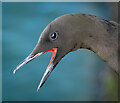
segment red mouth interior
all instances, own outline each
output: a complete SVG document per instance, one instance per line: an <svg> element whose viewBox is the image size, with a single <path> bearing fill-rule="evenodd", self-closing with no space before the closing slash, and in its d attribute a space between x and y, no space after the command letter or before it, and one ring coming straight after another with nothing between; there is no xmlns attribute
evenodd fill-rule
<svg viewBox="0 0 120 103"><path fill-rule="evenodd" d="M50 49L44 52L43 53L43 54L47 52L52 51L52 55L51 59L47 68L48 68L56 55L57 51L57 48L52 48L54 49Z"/></svg>

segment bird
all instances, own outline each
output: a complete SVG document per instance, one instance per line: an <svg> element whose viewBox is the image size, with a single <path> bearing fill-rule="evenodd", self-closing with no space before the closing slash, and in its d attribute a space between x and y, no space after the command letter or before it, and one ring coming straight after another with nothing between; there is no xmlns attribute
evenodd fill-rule
<svg viewBox="0 0 120 103"><path fill-rule="evenodd" d="M47 26L43 31L40 36L36 46L35 47L30 55L26 58L17 66L13 72L15 74L16 71L25 64L26 64L32 60L45 53L48 52L52 51L52 56L48 66L43 76L37 89L37 91L41 88L51 73L62 58L70 52L72 52L82 48L84 49L88 49L92 51L98 55L103 61L107 63L109 67L113 69L118 75L120 75L120 71L118 69L118 30L120 29L120 25L117 22L113 21L109 21L101 18L94 15L87 14L83 13L74 13L70 14L66 14L58 17L50 23Z"/></svg>

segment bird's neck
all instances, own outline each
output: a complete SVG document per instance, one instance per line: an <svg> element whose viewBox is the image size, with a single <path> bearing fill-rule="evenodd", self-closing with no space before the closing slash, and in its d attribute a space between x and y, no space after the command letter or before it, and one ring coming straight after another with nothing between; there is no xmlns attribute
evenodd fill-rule
<svg viewBox="0 0 120 103"><path fill-rule="evenodd" d="M90 31L89 33L86 33L86 37L81 44L81 46L79 47L91 50L94 52L101 58L112 68L117 72L118 72L118 31L117 26L111 24L107 24L109 25L99 26L99 28L95 27L95 29Z"/></svg>

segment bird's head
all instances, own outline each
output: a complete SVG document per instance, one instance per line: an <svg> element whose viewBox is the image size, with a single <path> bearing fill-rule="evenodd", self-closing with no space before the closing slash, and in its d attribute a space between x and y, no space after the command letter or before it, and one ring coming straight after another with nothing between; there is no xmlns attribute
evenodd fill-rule
<svg viewBox="0 0 120 103"><path fill-rule="evenodd" d="M49 24L48 25L44 30L42 33L36 46L32 52L28 57L24 59L24 61L19 64L14 71L14 73L22 66L40 55L50 51L54 52L53 53L53 54L51 58L50 62L44 74L40 83L40 85L39 85L37 90L39 90L39 89L45 82L49 76L52 71L59 62L65 55L71 51L73 51L77 49L78 49L76 42L78 41L76 41L77 39L75 38L78 38L76 34L79 32L79 28L78 30L77 28L73 30L73 26L74 28L77 24L78 23L74 20L70 18L72 18L72 16L63 16L61 17L60 17L56 19Z"/></svg>

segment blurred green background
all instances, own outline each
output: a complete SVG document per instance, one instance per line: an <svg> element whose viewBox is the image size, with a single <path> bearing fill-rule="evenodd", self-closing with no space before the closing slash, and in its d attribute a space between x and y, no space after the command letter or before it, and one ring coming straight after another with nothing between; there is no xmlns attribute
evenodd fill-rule
<svg viewBox="0 0 120 103"><path fill-rule="evenodd" d="M49 62L52 53L47 53L43 55L29 63L25 65L14 75L12 73L15 68L19 63L21 61L31 53L37 43L38 40L41 33L48 24L53 20L59 16L66 14L73 13L86 13L100 17L104 19L117 21L117 4L113 3L97 3L91 2L93 3L75 2L77 3L71 2L72 3L66 2L40 2L32 3L34 2L14 3L10 3L4 2L2 5L2 46L2 75L2 85L2 97L3 101L79 101L88 100L86 101L105 100L118 100L117 85L117 75L95 54L91 51L83 49L78 50L74 52L72 52L65 56L62 60L57 66L48 79L45 84L40 90L39 92L36 92L37 87Z"/></svg>

